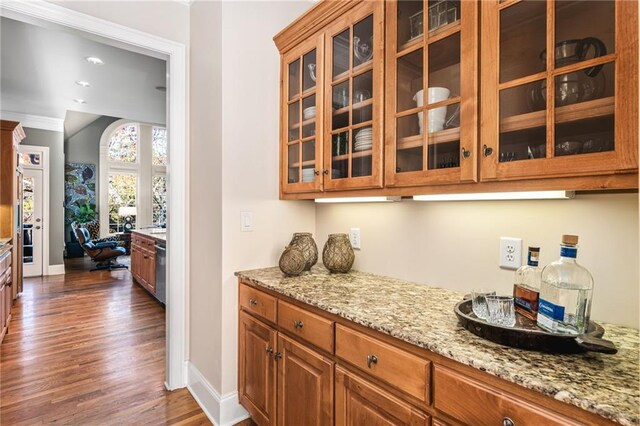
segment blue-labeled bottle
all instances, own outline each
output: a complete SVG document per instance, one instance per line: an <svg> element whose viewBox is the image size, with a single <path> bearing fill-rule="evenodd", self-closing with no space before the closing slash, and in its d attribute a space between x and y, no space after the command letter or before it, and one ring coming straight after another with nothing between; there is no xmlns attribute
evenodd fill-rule
<svg viewBox="0 0 640 426"><path fill-rule="evenodd" d="M593 289L593 279L588 270L576 263L578 236L573 235L562 235L560 259L546 266L542 272L541 286L538 310L537 322L538 326L549 332L574 335L586 333L589 323Z"/></svg>
<svg viewBox="0 0 640 426"><path fill-rule="evenodd" d="M542 270L538 265L539 261L540 247L528 247L527 264L519 268L515 274L514 287L513 291L516 312L528 318L533 321L536 321L537 317L539 301L539 295L541 284L541 276Z"/></svg>

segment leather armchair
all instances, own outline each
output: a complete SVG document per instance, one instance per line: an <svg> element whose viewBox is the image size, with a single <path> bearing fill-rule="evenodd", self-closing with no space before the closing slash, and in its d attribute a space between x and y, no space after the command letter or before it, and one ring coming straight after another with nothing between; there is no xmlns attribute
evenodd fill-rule
<svg viewBox="0 0 640 426"><path fill-rule="evenodd" d="M126 250L122 247L117 247L118 241L108 241L96 242L92 241L88 230L83 227L77 227L75 230L76 236L83 249L89 256L92 260L96 262L96 267L90 271L102 270L123 269L128 269L127 265L116 263L117 257L125 254Z"/></svg>

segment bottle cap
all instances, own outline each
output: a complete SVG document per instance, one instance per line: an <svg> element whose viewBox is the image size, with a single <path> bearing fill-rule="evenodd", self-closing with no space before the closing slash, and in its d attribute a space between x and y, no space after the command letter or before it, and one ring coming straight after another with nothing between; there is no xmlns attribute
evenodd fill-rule
<svg viewBox="0 0 640 426"><path fill-rule="evenodd" d="M530 246L528 248L529 251L536 252L540 252L540 247L536 247Z"/></svg>
<svg viewBox="0 0 640 426"><path fill-rule="evenodd" d="M563 235L562 238L562 244L571 245L577 245L579 237L576 235Z"/></svg>

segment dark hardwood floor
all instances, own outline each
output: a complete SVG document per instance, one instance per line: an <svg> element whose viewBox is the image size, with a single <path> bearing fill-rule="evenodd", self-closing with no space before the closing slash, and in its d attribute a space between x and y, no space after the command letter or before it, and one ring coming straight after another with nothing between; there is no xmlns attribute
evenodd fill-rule
<svg viewBox="0 0 640 426"><path fill-rule="evenodd" d="M43 425L48 424L83 425L211 425L186 388L171 393L164 389L165 331L165 309L132 280L128 270L89 272L90 264L86 258L67 261L65 275L25 279L23 293L14 306L9 332L0 347L0 425Z"/></svg>

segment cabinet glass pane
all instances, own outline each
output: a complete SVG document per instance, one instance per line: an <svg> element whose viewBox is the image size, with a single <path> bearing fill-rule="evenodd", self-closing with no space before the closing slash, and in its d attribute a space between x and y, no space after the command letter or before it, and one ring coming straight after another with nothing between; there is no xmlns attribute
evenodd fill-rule
<svg viewBox="0 0 640 426"><path fill-rule="evenodd" d="M344 82L333 87L332 92L332 103L333 107L332 116L332 128L333 130L345 127L349 125L349 116L350 94L349 80Z"/></svg>
<svg viewBox="0 0 640 426"><path fill-rule="evenodd" d="M332 135L332 168L331 173L332 179L348 178L348 161L349 139L349 132L342 132L337 134Z"/></svg>
<svg viewBox="0 0 640 426"><path fill-rule="evenodd" d="M349 70L350 66L349 60L350 40L350 30L348 29L333 38L332 76L334 80L339 76Z"/></svg>
<svg viewBox="0 0 640 426"><path fill-rule="evenodd" d="M353 79L353 101L352 124L357 124L366 122L372 120L372 103L373 81L373 72L371 71L366 72L366 73L359 75Z"/></svg>
<svg viewBox="0 0 640 426"><path fill-rule="evenodd" d="M299 110L301 102L297 101L289 105L288 112L289 127L288 134L288 140L292 141L300 138L300 114Z"/></svg>
<svg viewBox="0 0 640 426"><path fill-rule="evenodd" d="M300 152L298 143L288 146L288 183L296 183L300 181L299 167L299 163L300 159L299 156Z"/></svg>
<svg viewBox="0 0 640 426"><path fill-rule="evenodd" d="M460 18L460 1L444 0L429 0L427 17L428 21L428 27L430 32L451 23L458 21Z"/></svg>
<svg viewBox="0 0 640 426"><path fill-rule="evenodd" d="M316 86L316 53L315 49L303 56L303 92Z"/></svg>
<svg viewBox="0 0 640 426"><path fill-rule="evenodd" d="M419 49L397 59L397 113L423 105L424 98L423 93L423 50Z"/></svg>
<svg viewBox="0 0 640 426"><path fill-rule="evenodd" d="M361 21L355 24L353 28L354 33L353 40L353 64L354 68L360 65L370 62L373 58L374 53L373 44L373 16L371 15Z"/></svg>
<svg viewBox="0 0 640 426"><path fill-rule="evenodd" d="M547 33L546 28L546 1L527 0L508 7L500 11L500 82L505 82L547 70L546 63L542 56L546 46Z"/></svg>
<svg viewBox="0 0 640 426"><path fill-rule="evenodd" d="M352 131L353 138L352 143L353 150L352 161L352 177L371 176L372 172L372 158L371 154L372 144L372 127L365 127Z"/></svg>
<svg viewBox="0 0 640 426"><path fill-rule="evenodd" d="M431 109L427 111L429 134L427 135L428 151L428 170L459 167L460 137L460 104L457 103L446 106Z"/></svg>
<svg viewBox="0 0 640 426"><path fill-rule="evenodd" d="M302 162L303 160L302 169L302 182L311 182L315 181L315 140L311 140L302 143Z"/></svg>
<svg viewBox="0 0 640 426"><path fill-rule="evenodd" d="M614 63L608 63L603 66L589 68L570 73L558 75L555 79L556 90L555 99L557 105L555 117L555 144L554 155L559 156L608 151L614 150L614 85L615 67Z"/></svg>
<svg viewBox="0 0 640 426"><path fill-rule="evenodd" d="M423 38L423 22L424 16L423 5L423 1L419 0L399 0L397 3L397 42L399 47L406 43L415 41L415 40Z"/></svg>
<svg viewBox="0 0 640 426"><path fill-rule="evenodd" d="M316 114L316 110L315 95L313 95L303 99L302 106L303 110L302 133L302 138L306 138L315 135Z"/></svg>
<svg viewBox="0 0 640 426"><path fill-rule="evenodd" d="M420 113L408 115L397 119L397 125L396 132L397 136L396 151L396 172L400 173L405 172L423 170L423 141L422 132L419 125L421 118L424 113Z"/></svg>
<svg viewBox="0 0 640 426"><path fill-rule="evenodd" d="M500 107L500 144L498 160L504 162L540 158L544 158L546 154L546 79L533 82L500 91L499 99Z"/></svg>
<svg viewBox="0 0 640 426"><path fill-rule="evenodd" d="M428 102L433 103L439 102L450 97L460 96L460 32L429 45L428 68L429 72L428 79L429 88L439 88L442 90L430 90Z"/></svg>
<svg viewBox="0 0 640 426"><path fill-rule="evenodd" d="M300 61L299 59L289 64L289 89L288 91L290 100L299 94L300 90Z"/></svg>
<svg viewBox="0 0 640 426"><path fill-rule="evenodd" d="M615 1L571 1L561 0L555 2L555 63L556 67L568 65L610 53L614 53L615 49L614 43L615 37Z"/></svg>

